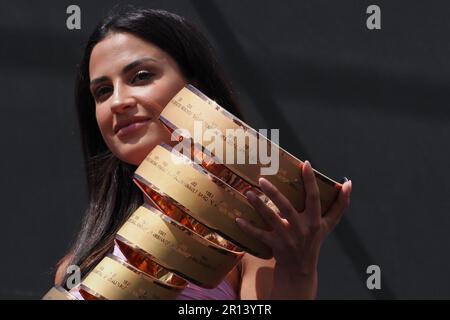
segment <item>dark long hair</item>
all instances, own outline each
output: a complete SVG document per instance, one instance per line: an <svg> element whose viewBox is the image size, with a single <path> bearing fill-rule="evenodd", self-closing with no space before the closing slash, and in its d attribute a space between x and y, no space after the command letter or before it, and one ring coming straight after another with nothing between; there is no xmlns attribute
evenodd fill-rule
<svg viewBox="0 0 450 320"><path fill-rule="evenodd" d="M208 96L237 116L241 117L231 86L225 78L216 58L211 45L199 30L181 16L161 10L127 8L113 11L101 21L89 38L79 69L76 85L76 102L88 187L88 204L79 234L69 252L63 260L80 266L82 276L89 272L113 246L114 235L134 210L143 203L142 194L131 180L136 167L121 161L113 155L104 142L96 122L94 101L89 89L89 60L94 46L111 33L129 33L157 46L171 56L177 63L185 78Z"/></svg>

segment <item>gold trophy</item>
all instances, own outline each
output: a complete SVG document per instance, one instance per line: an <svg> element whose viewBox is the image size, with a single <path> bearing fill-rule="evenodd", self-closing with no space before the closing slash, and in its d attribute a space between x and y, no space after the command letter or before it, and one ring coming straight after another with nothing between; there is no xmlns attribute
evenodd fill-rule
<svg viewBox="0 0 450 320"><path fill-rule="evenodd" d="M259 228L269 229L268 225L247 201L244 195L247 190L253 189L267 204L277 208L258 188L258 177L263 176L276 186L298 210L303 210L305 201L301 172L302 162L228 112L191 85L187 85L168 104L161 113L160 120L171 133L175 143L171 146L162 143L155 147L136 170L133 179L148 201L134 212L116 234L114 252L108 255L74 288L68 291L60 287L53 287L42 299L67 300L83 299L88 300L104 299L113 300L136 299L174 299L187 285L188 281L205 288L215 288L237 264L246 252L264 259L272 258L271 250L265 244L242 231L235 222L236 217L243 218ZM317 180L323 212L327 210L339 192L342 185L314 170ZM275 169L266 161L258 156L261 150L277 155Z"/></svg>

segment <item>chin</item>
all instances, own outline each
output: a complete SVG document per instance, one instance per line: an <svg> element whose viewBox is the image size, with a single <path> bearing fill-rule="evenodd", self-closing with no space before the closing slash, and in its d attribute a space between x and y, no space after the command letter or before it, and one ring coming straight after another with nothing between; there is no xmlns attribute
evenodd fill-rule
<svg viewBox="0 0 450 320"><path fill-rule="evenodd" d="M151 142L149 143L140 143L139 145L135 145L125 146L115 154L120 160L124 162L132 165L139 166L142 162L158 143L156 142Z"/></svg>

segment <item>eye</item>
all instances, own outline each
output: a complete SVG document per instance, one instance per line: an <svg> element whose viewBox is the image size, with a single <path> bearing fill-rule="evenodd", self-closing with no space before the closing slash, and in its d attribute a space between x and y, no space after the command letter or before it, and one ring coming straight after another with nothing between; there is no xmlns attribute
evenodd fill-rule
<svg viewBox="0 0 450 320"><path fill-rule="evenodd" d="M113 90L111 88L110 86L100 86L100 87L96 89L94 93L94 97L96 100L100 100L105 99L106 95Z"/></svg>
<svg viewBox="0 0 450 320"><path fill-rule="evenodd" d="M132 83L137 83L147 81L151 79L154 75L154 74L144 70L140 70L142 71L137 72L135 76L133 78L131 82Z"/></svg>

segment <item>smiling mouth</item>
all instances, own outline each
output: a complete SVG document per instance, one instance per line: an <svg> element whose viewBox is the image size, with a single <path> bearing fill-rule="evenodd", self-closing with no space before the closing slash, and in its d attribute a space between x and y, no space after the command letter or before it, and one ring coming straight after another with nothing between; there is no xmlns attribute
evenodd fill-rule
<svg viewBox="0 0 450 320"><path fill-rule="evenodd" d="M132 134L145 127L151 119L149 118L143 118L145 119L140 119L120 128L115 134L119 137L124 137Z"/></svg>

